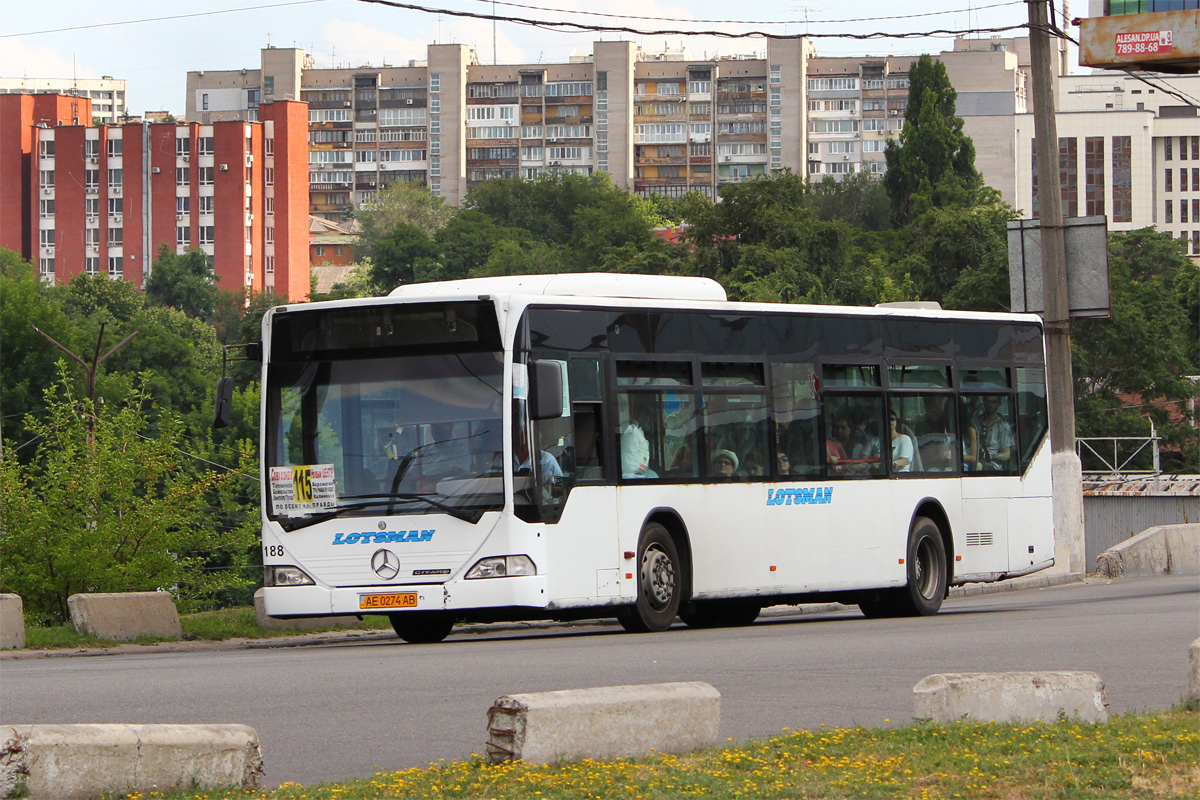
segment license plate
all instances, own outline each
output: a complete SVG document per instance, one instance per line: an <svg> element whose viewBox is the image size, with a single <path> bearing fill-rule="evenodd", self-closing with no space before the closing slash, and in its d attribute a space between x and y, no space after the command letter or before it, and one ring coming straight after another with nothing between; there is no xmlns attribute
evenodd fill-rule
<svg viewBox="0 0 1200 800"><path fill-rule="evenodd" d="M403 593L360 595L360 609L415 608L418 604L418 595L414 592Z"/></svg>

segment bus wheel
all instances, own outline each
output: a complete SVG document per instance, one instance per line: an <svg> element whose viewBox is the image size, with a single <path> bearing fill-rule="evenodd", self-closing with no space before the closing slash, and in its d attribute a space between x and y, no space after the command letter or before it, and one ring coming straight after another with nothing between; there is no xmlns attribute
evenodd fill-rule
<svg viewBox="0 0 1200 800"><path fill-rule="evenodd" d="M388 614L392 626L399 638L410 644L424 644L441 642L449 635L454 623L453 617L444 612L405 612Z"/></svg>
<svg viewBox="0 0 1200 800"><path fill-rule="evenodd" d="M900 616L925 616L937 614L947 590L948 574L945 549L940 530L933 521L925 517L917 517L909 534L907 556L907 586L897 592L896 610Z"/></svg>
<svg viewBox="0 0 1200 800"><path fill-rule="evenodd" d="M630 632L656 632L668 629L679 611L683 581L677 549L668 531L661 524L651 523L643 529L639 544L639 563L637 601L635 607L619 618L620 625Z"/></svg>
<svg viewBox="0 0 1200 800"><path fill-rule="evenodd" d="M948 574L944 544L937 524L925 517L917 517L910 532L906 557L907 583L904 587L873 592L859 600L858 604L864 616L873 619L907 616L923 616L936 614L946 593Z"/></svg>

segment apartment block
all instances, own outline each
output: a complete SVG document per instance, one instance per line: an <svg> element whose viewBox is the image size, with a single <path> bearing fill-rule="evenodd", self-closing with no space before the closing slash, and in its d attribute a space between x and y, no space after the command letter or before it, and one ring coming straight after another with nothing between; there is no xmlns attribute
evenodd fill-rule
<svg viewBox="0 0 1200 800"><path fill-rule="evenodd" d="M0 77L0 94L47 94L90 99L91 115L87 122L95 121L101 124L108 124L120 121L128 115L126 100L126 80L105 76L101 78L10 78Z"/></svg>
<svg viewBox="0 0 1200 800"><path fill-rule="evenodd" d="M10 247L36 263L44 280L64 282L79 274L104 274L143 286L159 247L164 244L181 254L197 247L210 257L221 289L273 290L296 301L308 295L308 236L307 107L298 101L263 104L261 123L233 121L212 123L133 123L93 126L76 99L57 95L8 95L0 96L0 180L6 187L0 207L0 246Z"/></svg>

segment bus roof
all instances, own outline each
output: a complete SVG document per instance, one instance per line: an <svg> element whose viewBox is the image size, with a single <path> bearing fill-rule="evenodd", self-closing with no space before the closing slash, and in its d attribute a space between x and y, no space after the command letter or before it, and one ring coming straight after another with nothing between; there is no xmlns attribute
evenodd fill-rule
<svg viewBox="0 0 1200 800"><path fill-rule="evenodd" d="M514 294L560 296L602 297L633 299L663 299L709 301L727 301L727 296L723 287L713 279L697 277L607 273L591 273L519 275L464 279L455 281L422 283L403 285L389 293L389 297L441 296L460 294L474 297L483 294Z"/></svg>

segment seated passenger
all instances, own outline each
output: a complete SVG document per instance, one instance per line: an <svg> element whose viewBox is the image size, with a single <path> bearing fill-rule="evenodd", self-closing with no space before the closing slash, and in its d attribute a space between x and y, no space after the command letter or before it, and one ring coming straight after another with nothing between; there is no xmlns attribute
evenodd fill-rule
<svg viewBox="0 0 1200 800"><path fill-rule="evenodd" d="M622 427L620 441L622 476L628 479L639 479L658 478L657 473L649 467L650 446L641 426L632 421Z"/></svg>
<svg viewBox="0 0 1200 800"><path fill-rule="evenodd" d="M892 466L893 472L911 472L914 454L913 439L899 429L899 421L897 416L893 411L889 416L892 447Z"/></svg>
<svg viewBox="0 0 1200 800"><path fill-rule="evenodd" d="M734 476L739 464L738 457L732 451L726 450L715 450L711 460L711 473L713 477L720 478L729 478Z"/></svg>

